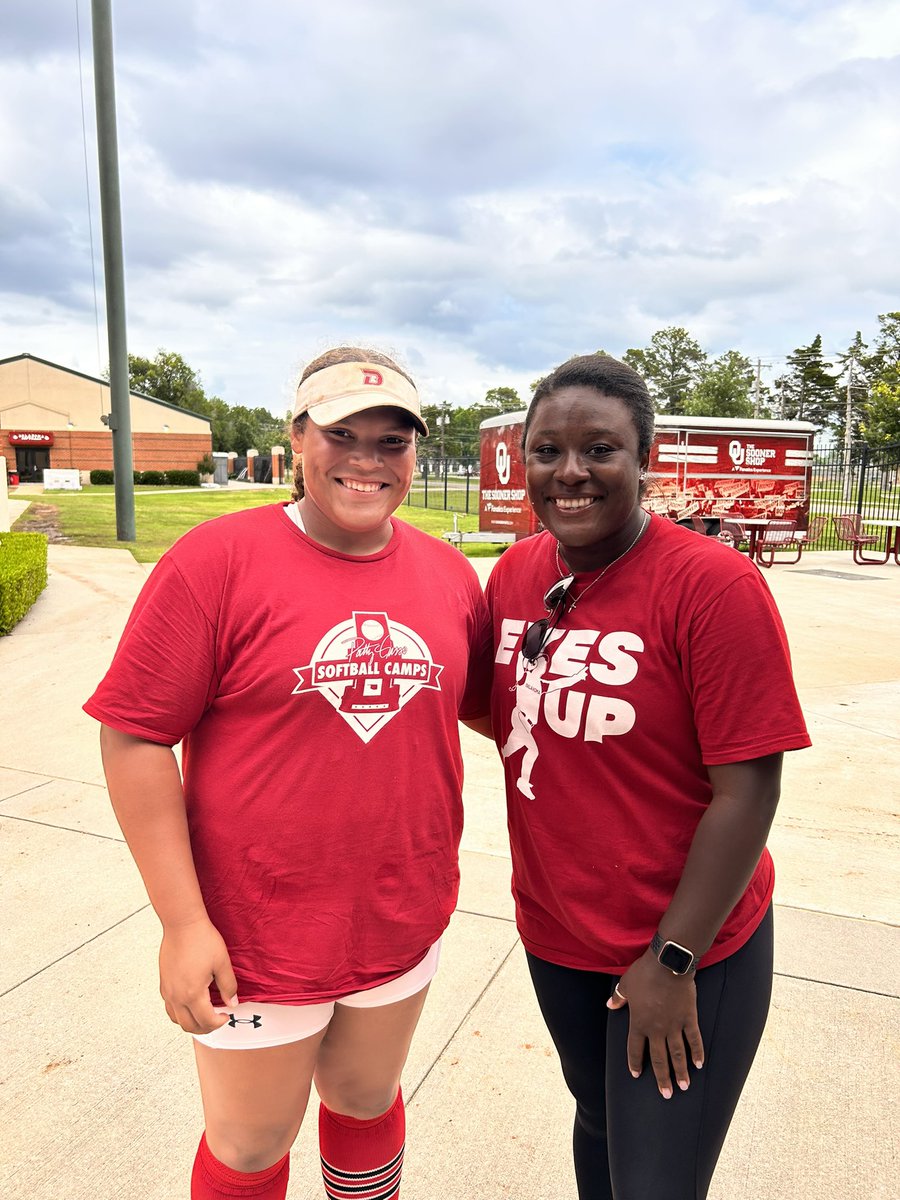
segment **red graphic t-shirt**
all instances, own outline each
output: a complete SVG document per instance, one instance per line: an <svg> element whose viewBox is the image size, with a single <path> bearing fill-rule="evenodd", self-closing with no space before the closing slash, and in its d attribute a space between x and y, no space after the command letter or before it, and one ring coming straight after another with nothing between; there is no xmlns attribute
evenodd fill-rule
<svg viewBox="0 0 900 1200"><path fill-rule="evenodd" d="M511 546L495 567L486 590L494 628L495 664L492 717L506 776L517 919L524 944L537 956L567 967L621 973L644 952L679 881L694 832L712 796L706 765L736 762L810 745L792 679L787 643L778 611L758 568L733 549L654 516L641 541L586 592L593 576L575 577L576 607L563 616L542 657L530 668L519 651L528 624L544 615L542 595L558 577L554 539L546 532ZM765 851L745 893L724 924L701 966L726 958L747 940L764 915L775 885L772 860Z"/></svg>
<svg viewBox="0 0 900 1200"><path fill-rule="evenodd" d="M171 746L183 739L183 775L193 854L210 918L228 945L241 999L307 1004L375 986L408 970L443 932L456 902L463 774L457 720L486 712L490 665L489 625L476 573L459 551L396 520L386 550L361 559L324 548L296 528L279 504L214 519L188 533L159 561L136 604L109 671L84 709L101 722L139 737Z"/></svg>

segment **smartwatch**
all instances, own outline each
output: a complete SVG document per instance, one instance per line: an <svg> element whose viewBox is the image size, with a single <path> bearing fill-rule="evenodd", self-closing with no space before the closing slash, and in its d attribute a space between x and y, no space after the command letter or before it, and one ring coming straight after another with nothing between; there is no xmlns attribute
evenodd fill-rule
<svg viewBox="0 0 900 1200"><path fill-rule="evenodd" d="M695 965L695 956L689 949L671 940L664 943L658 930L653 936L650 945L650 949L661 965L676 975L683 976L691 972Z"/></svg>

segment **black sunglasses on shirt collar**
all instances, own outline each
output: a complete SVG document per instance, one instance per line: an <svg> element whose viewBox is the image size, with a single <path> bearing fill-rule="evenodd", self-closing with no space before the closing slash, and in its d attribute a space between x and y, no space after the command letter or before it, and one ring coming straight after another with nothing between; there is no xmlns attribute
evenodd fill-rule
<svg viewBox="0 0 900 1200"><path fill-rule="evenodd" d="M533 667L542 654L565 609L569 592L574 582L574 575L569 575L558 580L549 588L544 597L543 603L549 615L538 619L528 626L523 637L521 650L525 661Z"/></svg>

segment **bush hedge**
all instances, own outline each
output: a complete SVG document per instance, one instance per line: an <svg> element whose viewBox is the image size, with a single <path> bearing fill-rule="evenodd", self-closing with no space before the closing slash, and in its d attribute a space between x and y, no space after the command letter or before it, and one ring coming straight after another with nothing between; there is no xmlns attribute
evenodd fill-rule
<svg viewBox="0 0 900 1200"><path fill-rule="evenodd" d="M172 469L164 472L155 470L139 471L133 471L133 481L135 485L156 486L163 486L167 485L175 486L196 487L200 486L200 473L196 470L186 470ZM114 471L105 469L95 469L90 471L90 483L98 485L114 485Z"/></svg>
<svg viewBox="0 0 900 1200"><path fill-rule="evenodd" d="M0 533L0 635L9 634L13 628L27 613L47 584L47 535L36 533Z"/></svg>
<svg viewBox="0 0 900 1200"><path fill-rule="evenodd" d="M184 470L175 469L166 471L166 476L167 482L173 486L199 487L200 483L200 473L196 470Z"/></svg>

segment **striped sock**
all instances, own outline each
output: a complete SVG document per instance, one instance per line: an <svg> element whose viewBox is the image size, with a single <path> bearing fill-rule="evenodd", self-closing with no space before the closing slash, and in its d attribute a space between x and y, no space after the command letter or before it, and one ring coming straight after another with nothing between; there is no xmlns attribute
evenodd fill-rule
<svg viewBox="0 0 900 1200"><path fill-rule="evenodd" d="M239 1172L218 1161L209 1149L204 1132L199 1145L192 1174L190 1195L192 1200L220 1200L224 1198L243 1197L255 1200L285 1200L289 1174L289 1154L271 1166L260 1171L249 1173Z"/></svg>
<svg viewBox="0 0 900 1200"><path fill-rule="evenodd" d="M319 1138L322 1170L326 1194L329 1200L393 1200L400 1195L400 1183L405 1145L405 1114L402 1093L400 1089L389 1111L371 1120L360 1120L333 1112L321 1103L319 1114Z"/></svg>

